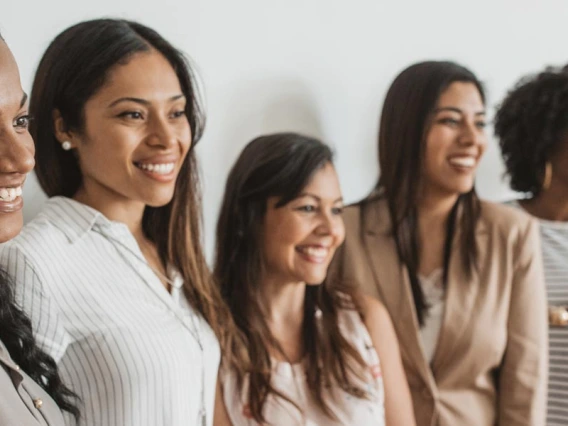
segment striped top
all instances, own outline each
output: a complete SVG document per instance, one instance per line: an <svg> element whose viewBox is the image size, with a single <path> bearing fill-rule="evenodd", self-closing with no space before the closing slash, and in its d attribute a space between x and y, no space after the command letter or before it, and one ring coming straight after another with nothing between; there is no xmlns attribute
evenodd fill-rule
<svg viewBox="0 0 568 426"><path fill-rule="evenodd" d="M220 353L215 335L203 319L195 314L183 294L181 278L176 278L170 295L158 277L143 261L143 256L135 239L125 224L109 221L98 211L65 197L54 197L46 203L41 213L25 227L19 236L0 247L0 264L18 284L17 293L18 300L30 317L40 346L58 361L63 379L82 399L82 426L184 426L201 424L198 419L201 402L202 381L200 376L204 370L204 389L207 424L212 425L215 390ZM66 417L66 424L73 424L71 417ZM199 342L204 347L204 356L199 347Z"/></svg>
<svg viewBox="0 0 568 426"><path fill-rule="evenodd" d="M357 311L345 309L339 312L339 326L343 335L361 355L369 368L364 372L365 381L355 380L356 385L368 392L369 399L356 398L340 389L332 387L323 394L329 407L336 417L335 420L326 415L311 397L306 378L304 362L292 364L286 362L274 361L271 375L272 385L297 405L271 395L269 396L263 408L263 412L268 424L281 426L339 426L348 425L385 426L384 395L382 371L378 356L366 327ZM259 426L252 417L249 407L245 400L247 392L246 383L243 392L238 391L235 373L222 369L221 380L226 408L233 426Z"/></svg>
<svg viewBox="0 0 568 426"><path fill-rule="evenodd" d="M543 260L547 289L548 305L568 306L568 222L558 222L539 219L543 254ZM568 426L568 327L549 327L549 380L547 422L547 426ZM522 208L517 202L512 202L511 205Z"/></svg>

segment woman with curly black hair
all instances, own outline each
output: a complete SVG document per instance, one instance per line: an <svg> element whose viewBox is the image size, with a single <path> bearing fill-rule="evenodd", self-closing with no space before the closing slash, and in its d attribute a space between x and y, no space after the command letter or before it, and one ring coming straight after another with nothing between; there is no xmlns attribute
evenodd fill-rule
<svg viewBox="0 0 568 426"><path fill-rule="evenodd" d="M13 426L63 425L63 418L58 407L71 413L78 419L78 410L74 404L74 394L64 386L59 376L55 362L45 353L38 348L33 336L30 320L16 305L10 283L5 274L0 270L0 367L0 425ZM18 234L22 226L22 188L26 175L34 168L34 144L28 131L29 117L27 110L27 95L22 91L17 65L9 49L0 35L0 242L5 242Z"/></svg>
<svg viewBox="0 0 568 426"><path fill-rule="evenodd" d="M499 108L495 119L495 132L500 141L500 146L512 189L526 194L525 198L512 203L540 219L544 264L549 306L549 317L550 367L548 397L548 425L568 424L568 318L568 83L568 73L566 69L550 68L536 75L523 78L507 96Z"/></svg>

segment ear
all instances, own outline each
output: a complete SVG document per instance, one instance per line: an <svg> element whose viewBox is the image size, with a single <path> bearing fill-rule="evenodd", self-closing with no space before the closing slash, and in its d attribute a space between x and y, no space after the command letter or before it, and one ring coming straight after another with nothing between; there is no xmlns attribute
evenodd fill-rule
<svg viewBox="0 0 568 426"><path fill-rule="evenodd" d="M66 150L77 147L79 141L79 137L75 132L68 130L63 118L59 110L55 109L53 112L53 119L55 135L56 138L61 144L66 143L70 144L66 149Z"/></svg>

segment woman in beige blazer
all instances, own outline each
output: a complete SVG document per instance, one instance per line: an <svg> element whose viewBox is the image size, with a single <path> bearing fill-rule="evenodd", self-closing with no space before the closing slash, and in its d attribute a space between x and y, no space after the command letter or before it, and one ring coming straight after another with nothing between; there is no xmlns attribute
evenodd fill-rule
<svg viewBox="0 0 568 426"><path fill-rule="evenodd" d="M537 223L526 215L507 207L479 200L474 189L474 173L486 146L485 126L485 99L481 84L469 70L450 62L424 62L409 67L396 78L386 96L380 124L379 143L380 180L371 195L345 211L346 241L334 259L333 273L357 285L383 302L393 319L412 396L417 424L421 426L483 426L544 425L546 391L547 351L546 307Z"/></svg>
<svg viewBox="0 0 568 426"><path fill-rule="evenodd" d="M60 426L64 424L59 406L78 417L78 412L73 400L73 395L61 382L54 361L36 347L29 320L15 303L11 287L4 273L0 272L0 426ZM27 96L21 88L18 69L12 54L0 36L0 242L4 242L15 236L22 228L22 187L27 173L32 171L34 164L34 145L27 128L30 120L27 110Z"/></svg>

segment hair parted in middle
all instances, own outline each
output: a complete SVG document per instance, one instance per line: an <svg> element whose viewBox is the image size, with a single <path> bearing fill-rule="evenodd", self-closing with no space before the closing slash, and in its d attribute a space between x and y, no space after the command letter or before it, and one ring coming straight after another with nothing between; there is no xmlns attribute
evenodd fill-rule
<svg viewBox="0 0 568 426"><path fill-rule="evenodd" d="M245 147L233 167L228 177L216 232L216 252L214 273L224 299L229 306L238 327L244 338L242 347L235 345L233 351L248 351L252 366L251 370L236 369L237 385L241 391L246 379L248 383L247 399L252 417L259 423L264 424L263 407L270 394L295 404L271 386L271 360L269 348L285 355L268 327L261 298L261 286L265 265L263 258L262 234L271 230L262 229L269 197L279 197L276 208L282 207L299 196L314 175L333 160L331 149L319 140L293 133L279 133L256 138ZM352 377L361 377L365 362L355 348L341 334L338 323L338 310L343 309L357 309L356 291L345 283L325 281L322 285L307 286L304 305L303 344L307 354L306 377L313 398L326 414L333 417L324 400L325 387L330 383L357 397L367 397L366 391L355 386ZM322 313L321 318L315 318L318 308Z"/></svg>
<svg viewBox="0 0 568 426"><path fill-rule="evenodd" d="M420 194L426 139L437 102L443 92L454 82L474 83L480 94L481 98L485 104L485 94L481 83L470 70L453 62L441 61L427 61L410 65L398 75L390 86L384 101L380 122L378 146L380 176L374 190L361 204L381 198L386 199L392 223L392 230L400 261L407 267L419 324L423 326L428 307L418 278L419 256L419 246L425 242L419 242L417 208ZM480 213L480 203L474 187L470 192L460 195L451 212L447 225L447 232L444 252L443 283L447 284L448 268L455 230L459 227L461 231L460 250L464 270L469 277L477 263L477 248L475 242L475 229Z"/></svg>
<svg viewBox="0 0 568 426"><path fill-rule="evenodd" d="M166 205L159 207L146 206L143 214L142 227L146 237L156 245L161 261L176 268L183 278L185 295L191 304L211 326L224 348L230 345L235 335L234 324L217 288L212 282L212 275L206 263L201 240L201 198L198 169L194 148L203 133L204 120L194 74L185 56L154 30L139 23L118 19L98 19L79 23L63 31L51 43L40 61L31 92L30 113L34 118L29 129L36 143L36 173L41 186L48 196L73 197L82 184L82 173L77 159L73 152L63 150L55 136L54 111L60 112L66 129L82 133L85 123L84 108L86 103L104 85L113 69L126 63L135 55L156 50L165 57L178 77L181 89L187 101L185 111L191 129L192 143L177 178L173 199Z"/></svg>

